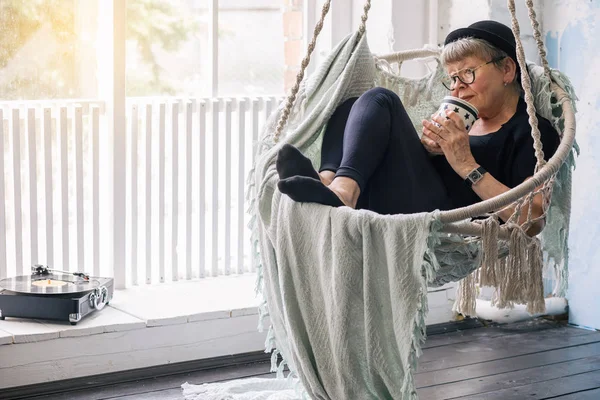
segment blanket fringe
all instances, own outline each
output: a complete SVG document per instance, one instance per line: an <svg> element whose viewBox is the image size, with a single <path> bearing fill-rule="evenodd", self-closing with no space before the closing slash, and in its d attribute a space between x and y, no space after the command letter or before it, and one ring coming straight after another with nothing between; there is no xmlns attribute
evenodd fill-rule
<svg viewBox="0 0 600 400"><path fill-rule="evenodd" d="M440 266L432 250L440 243L438 232L442 225L439 220L437 213L435 213L430 224L430 233L428 239L428 245L423 256L423 260L421 268L422 279L419 291L417 312L414 317L408 367L409 371L405 374L403 383L401 388L402 398L409 400L418 400L414 379L414 373L416 372L418 360L422 353L421 345L426 341L426 317L429 311L428 304L428 286L435 278Z"/></svg>

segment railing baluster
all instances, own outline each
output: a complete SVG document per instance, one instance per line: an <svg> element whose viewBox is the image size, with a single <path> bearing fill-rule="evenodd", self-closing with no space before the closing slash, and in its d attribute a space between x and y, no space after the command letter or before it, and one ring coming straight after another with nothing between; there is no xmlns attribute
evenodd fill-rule
<svg viewBox="0 0 600 400"><path fill-rule="evenodd" d="M254 164L258 150L259 117L260 100L255 97L252 101L252 151L252 166ZM254 272L256 271L254 259L256 257L254 253L254 248L251 248L251 257L252 259L250 271ZM256 187L255 186L251 194L252 198L256 192Z"/></svg>
<svg viewBox="0 0 600 400"><path fill-rule="evenodd" d="M85 242L84 229L84 216L83 207L84 203L83 192L83 131L82 106L75 106L74 109L75 159L76 189L76 213L77 219L76 223L77 229L77 270L80 272L84 272L85 268L85 257L84 246Z"/></svg>
<svg viewBox="0 0 600 400"><path fill-rule="evenodd" d="M139 124L138 117L138 108L137 104L133 104L131 112L131 138L130 155L131 181L130 185L131 189L130 205L131 213L131 249L130 249L131 262L130 266L131 270L132 285L138 286L138 265L137 261L138 245L138 187L138 129Z"/></svg>
<svg viewBox="0 0 600 400"><path fill-rule="evenodd" d="M203 101L200 101L198 105L199 115L198 161L199 165L198 186L198 214L199 234L198 238L199 270L199 277L204 279L206 272L205 273L206 266L205 262L206 256L206 237L205 233L206 225L206 175L206 108L207 104Z"/></svg>
<svg viewBox="0 0 600 400"><path fill-rule="evenodd" d="M0 235L3 237L0 237L0 278L7 276L8 272L7 264L6 241L6 226L5 195L5 190L4 151L4 124L3 111L0 107L0 201Z"/></svg>
<svg viewBox="0 0 600 400"><path fill-rule="evenodd" d="M159 108L159 146L158 150L159 154L159 190L158 194L159 198L159 213L158 218L159 240L159 279L161 283L165 281L165 230L165 183L165 113L166 107L164 103L160 103Z"/></svg>
<svg viewBox="0 0 600 400"><path fill-rule="evenodd" d="M212 199L212 266L211 275L215 276L219 275L218 260L218 244L219 240L218 217L219 185L219 120L220 104L219 100L213 100L212 103L212 144L213 148L212 167L213 172L212 187L213 194Z"/></svg>
<svg viewBox="0 0 600 400"><path fill-rule="evenodd" d="M274 106L274 98L270 97L266 99L265 100L265 114L263 123L266 123L273 110Z"/></svg>
<svg viewBox="0 0 600 400"><path fill-rule="evenodd" d="M54 225L53 204L53 193L52 170L53 166L52 157L52 114L50 108L43 108L43 122L42 120L43 128L44 158L45 188L46 239L46 263L52 267L54 264L54 233L53 229Z"/></svg>
<svg viewBox="0 0 600 400"><path fill-rule="evenodd" d="M26 274L26 267L23 262L23 248L22 215L21 192L21 171L20 118L20 109L12 109L12 116L13 150L13 158L14 206L15 226L14 230L15 234L15 263L17 274Z"/></svg>
<svg viewBox="0 0 600 400"><path fill-rule="evenodd" d="M185 207L185 239L186 243L185 247L186 261L186 279L188 280L192 279L192 229L191 225L192 203L192 126L193 107L195 105L191 102L187 102L185 110L186 130L185 142L186 160L185 176L186 180L185 188L186 192Z"/></svg>
<svg viewBox="0 0 600 400"><path fill-rule="evenodd" d="M245 211L244 207L245 203L245 177L246 173L245 162L246 164L245 155L246 152L245 131L246 105L247 99L243 98L239 100L238 107L238 180L237 197L238 201L237 216L238 221L237 264L237 273L241 274L245 272L244 263L244 251L245 237L244 233L245 229Z"/></svg>
<svg viewBox="0 0 600 400"><path fill-rule="evenodd" d="M93 258L93 271L95 276L100 276L100 263L99 259L100 249L99 209L99 181L100 177L99 168L99 143L100 109L96 106L92 106L91 111L92 155L92 207L92 214Z"/></svg>
<svg viewBox="0 0 600 400"><path fill-rule="evenodd" d="M152 104L146 104L145 111L145 144L146 148L145 153L145 163L146 161L145 172L146 176L145 183L145 210L146 216L145 225L146 231L145 235L146 243L145 253L146 257L146 283L149 284L152 282L152 249L151 245L152 237L152 192L151 194L152 184L151 166L152 160Z"/></svg>
<svg viewBox="0 0 600 400"><path fill-rule="evenodd" d="M178 121L179 117L179 106L178 102L172 103L172 128L171 132L172 136L172 193L172 217L171 221L172 225L171 236L171 251L172 281L177 281L179 278L177 245L178 241L178 168L179 159L178 154L178 135L179 125Z"/></svg>
<svg viewBox="0 0 600 400"><path fill-rule="evenodd" d="M60 160L61 182L61 224L62 264L59 269L70 271L69 237L69 209L68 204L69 200L68 191L68 143L67 108L63 106L64 107L60 107L59 115L60 137Z"/></svg>
<svg viewBox="0 0 600 400"><path fill-rule="evenodd" d="M224 274L228 276L231 272L231 213L231 158L232 160L231 153L232 131L231 127L232 105L232 101L228 98L225 103L225 183L225 236L224 259Z"/></svg>
<svg viewBox="0 0 600 400"><path fill-rule="evenodd" d="M252 162L254 163L258 148L257 147L258 143L259 125L259 113L261 101L255 97L252 101L252 149L253 147L252 156Z"/></svg>
<svg viewBox="0 0 600 400"><path fill-rule="evenodd" d="M30 264L36 264L40 261L38 259L39 241L38 218L37 202L38 200L37 191L37 163L36 118L36 113L34 107L27 107L27 134L28 148L29 170L29 199L30 205L29 209L30 235Z"/></svg>

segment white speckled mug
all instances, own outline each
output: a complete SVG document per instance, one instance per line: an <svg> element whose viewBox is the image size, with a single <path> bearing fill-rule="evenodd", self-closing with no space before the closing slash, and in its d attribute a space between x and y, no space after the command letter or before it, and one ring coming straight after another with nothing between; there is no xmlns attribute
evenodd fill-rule
<svg viewBox="0 0 600 400"><path fill-rule="evenodd" d="M439 116L446 117L446 111L449 110L453 111L459 115L463 120L467 132L469 132L474 123L478 118L478 111L476 107L466 101L456 97L452 96L445 96L443 101L440 106L437 112Z"/></svg>

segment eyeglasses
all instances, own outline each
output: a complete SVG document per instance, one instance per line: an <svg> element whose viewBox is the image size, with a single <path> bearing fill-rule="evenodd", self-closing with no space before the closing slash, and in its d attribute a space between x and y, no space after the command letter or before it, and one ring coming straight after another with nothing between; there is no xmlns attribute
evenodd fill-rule
<svg viewBox="0 0 600 400"><path fill-rule="evenodd" d="M502 56L492 59L492 60L473 68L467 68L457 71L454 75L450 76L445 76L442 80L442 84L449 90L454 90L458 79L465 84L472 84L475 80L475 72L476 70L489 64L497 62L505 58L507 56Z"/></svg>

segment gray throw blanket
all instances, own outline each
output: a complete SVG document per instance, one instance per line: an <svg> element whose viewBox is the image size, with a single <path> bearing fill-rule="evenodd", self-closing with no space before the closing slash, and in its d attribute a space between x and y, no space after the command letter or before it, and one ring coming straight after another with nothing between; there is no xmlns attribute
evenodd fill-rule
<svg viewBox="0 0 600 400"><path fill-rule="evenodd" d="M346 207L334 208L313 204L295 203L286 196L274 196L270 226L264 232L263 261L270 267L264 268L264 289L277 346L290 367L298 376L311 399L408 399L416 395L410 369L415 363L420 343L424 336L427 287L427 276L431 276L430 265L423 262L431 223L435 214L383 216L364 210L356 211Z"/></svg>

